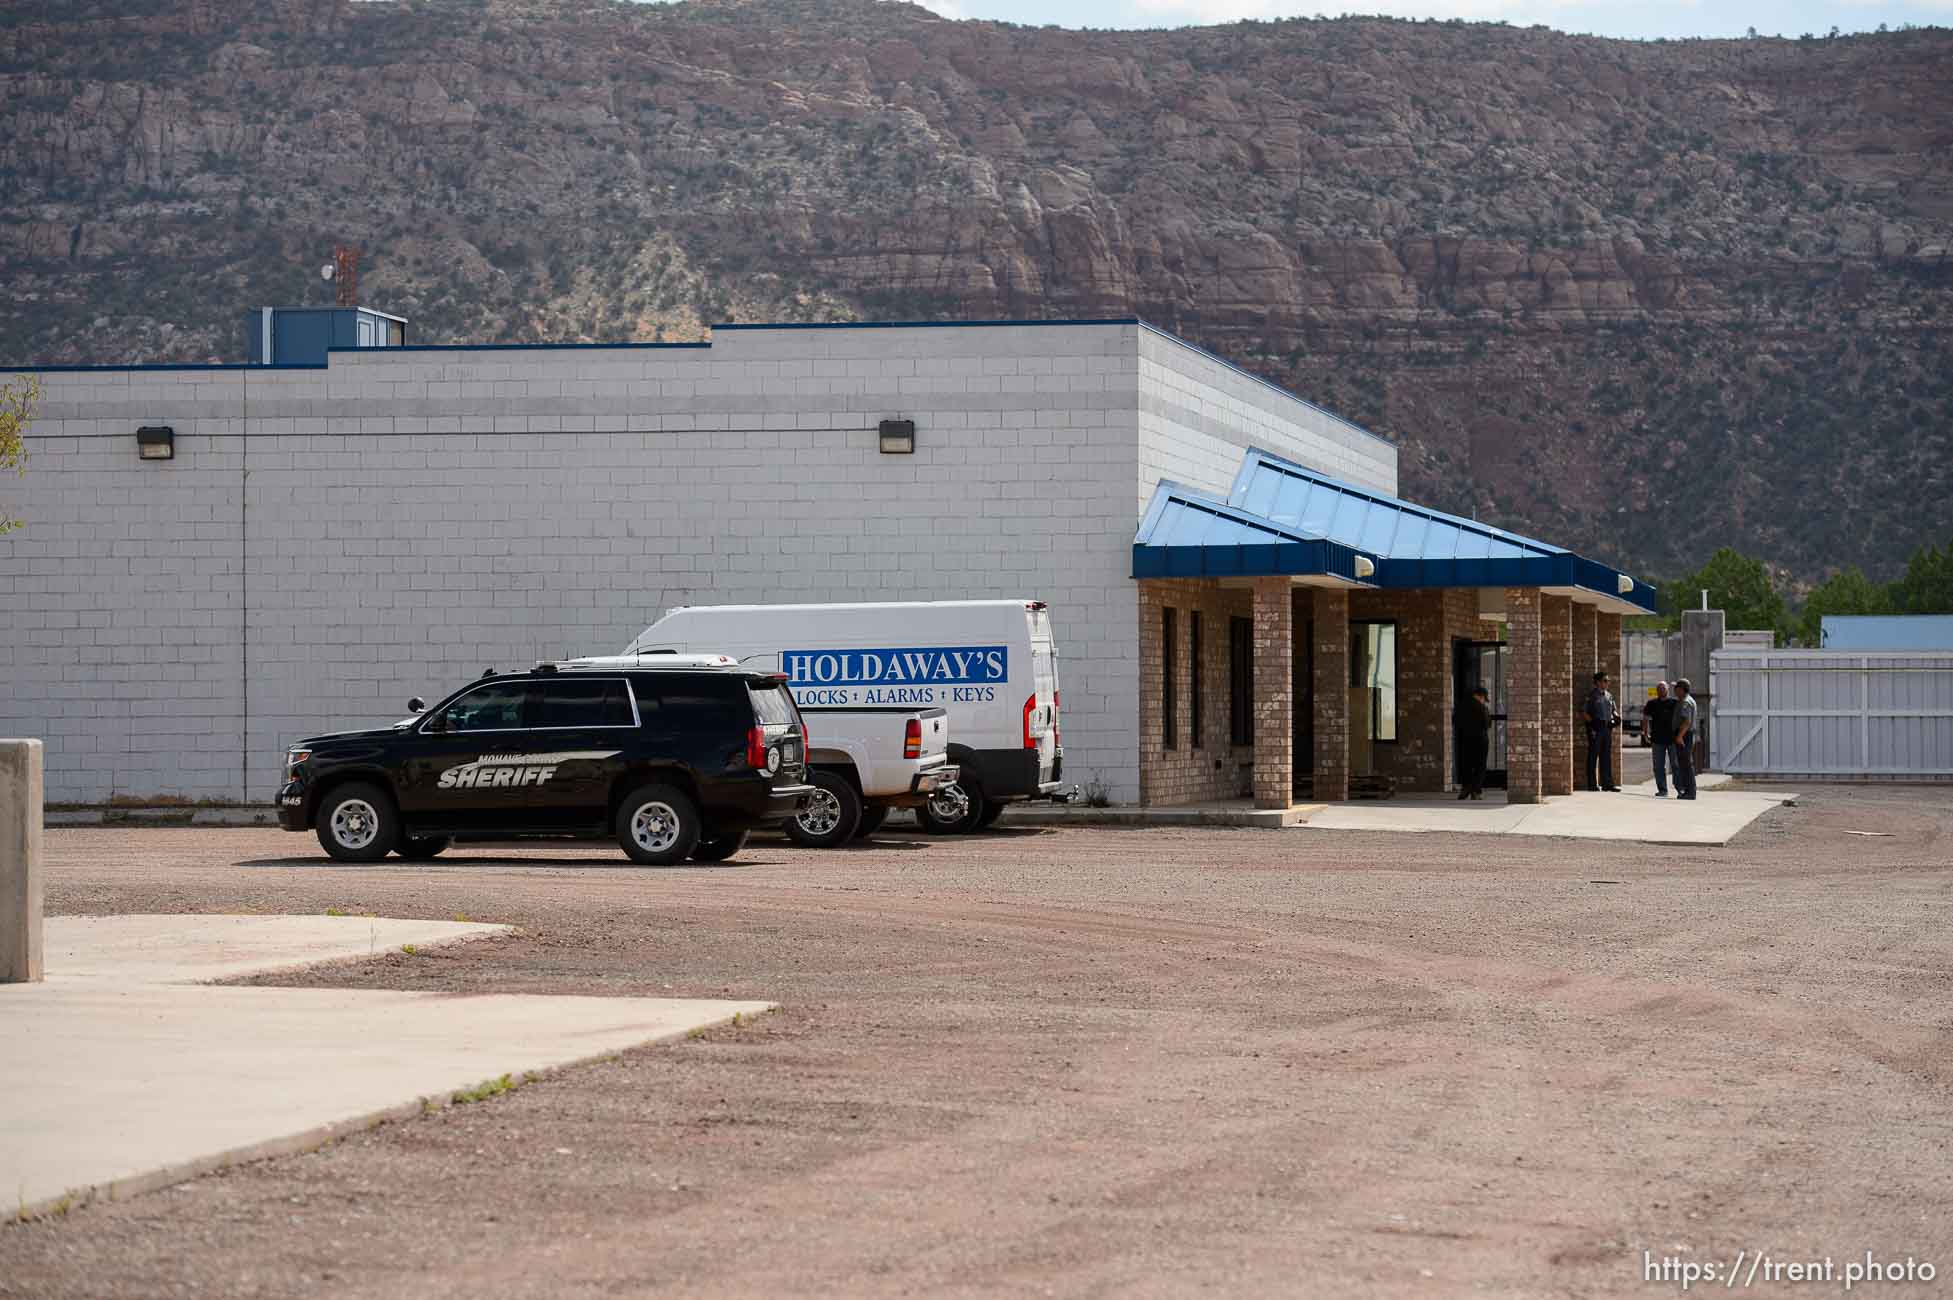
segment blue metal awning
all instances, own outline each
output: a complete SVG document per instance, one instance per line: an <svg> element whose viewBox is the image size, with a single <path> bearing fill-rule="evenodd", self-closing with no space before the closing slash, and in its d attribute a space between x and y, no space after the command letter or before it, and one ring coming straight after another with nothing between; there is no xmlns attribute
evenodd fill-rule
<svg viewBox="0 0 1953 1300"><path fill-rule="evenodd" d="M1134 544L1134 577L1318 576L1358 584L1355 550L1332 540L1304 535L1172 482L1161 481L1141 523Z"/></svg>
<svg viewBox="0 0 1953 1300"><path fill-rule="evenodd" d="M1140 524L1133 547L1135 577L1315 575L1375 588L1488 587L1536 587L1575 590L1646 611L1655 610L1655 591L1615 569L1537 540L1339 481L1256 448L1248 452L1225 503L1174 483L1161 482ZM1375 574L1358 580L1357 557L1369 558Z"/></svg>

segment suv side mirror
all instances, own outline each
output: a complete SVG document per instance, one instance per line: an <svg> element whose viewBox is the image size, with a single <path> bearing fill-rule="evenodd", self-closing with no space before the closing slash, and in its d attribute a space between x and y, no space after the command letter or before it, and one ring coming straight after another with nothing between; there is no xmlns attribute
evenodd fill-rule
<svg viewBox="0 0 1953 1300"><path fill-rule="evenodd" d="M424 712L427 707L426 702L420 697L417 696L410 699L407 706L411 714L418 714Z"/></svg>

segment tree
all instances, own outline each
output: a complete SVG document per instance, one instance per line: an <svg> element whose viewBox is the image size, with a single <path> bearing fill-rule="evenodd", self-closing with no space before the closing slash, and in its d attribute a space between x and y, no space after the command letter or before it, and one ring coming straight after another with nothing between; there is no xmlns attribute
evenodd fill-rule
<svg viewBox="0 0 1953 1300"><path fill-rule="evenodd" d="M1893 612L1912 614L1953 614L1953 542L1946 547L1921 546L1909 560L1905 574L1889 587L1890 605Z"/></svg>
<svg viewBox="0 0 1953 1300"><path fill-rule="evenodd" d="M1850 567L1835 575L1812 591L1801 610L1796 635L1801 644L1815 648L1821 645L1821 621L1824 615L1867 615L1887 613L1892 607L1888 588L1872 582L1857 567Z"/></svg>
<svg viewBox="0 0 1953 1300"><path fill-rule="evenodd" d="M1765 564L1726 547L1718 549L1701 570L1664 585L1664 613L1677 620L1682 611L1696 608L1701 590L1709 592L1709 608L1721 608L1725 613L1725 627L1730 630L1751 629L1785 630L1785 601L1775 589Z"/></svg>
<svg viewBox="0 0 1953 1300"><path fill-rule="evenodd" d="M24 375L0 385L0 470L12 469L17 475L24 475L26 467L25 431L32 418L33 408L41 396L38 376ZM0 536L22 526L23 522L0 512Z"/></svg>

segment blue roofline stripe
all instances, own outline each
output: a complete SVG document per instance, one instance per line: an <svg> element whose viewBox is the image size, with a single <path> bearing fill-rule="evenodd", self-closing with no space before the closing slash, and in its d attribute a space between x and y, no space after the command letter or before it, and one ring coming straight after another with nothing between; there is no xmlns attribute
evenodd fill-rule
<svg viewBox="0 0 1953 1300"><path fill-rule="evenodd" d="M399 353L545 351L637 351L710 349L710 342L543 343L462 344L419 344L378 347L339 346L327 348L328 354L340 353L366 355Z"/></svg>
<svg viewBox="0 0 1953 1300"><path fill-rule="evenodd" d="M327 367L322 363L288 363L269 365L236 362L232 363L184 363L61 365L33 365L0 367L0 373L15 374L89 373L135 373L181 371L227 371L322 370Z"/></svg>
<svg viewBox="0 0 1953 1300"><path fill-rule="evenodd" d="M1075 318L959 320L854 321L844 322L760 322L714 324L713 331L859 329L922 328L975 328L1103 326L1138 326L1150 329L1136 316L1106 318Z"/></svg>
<svg viewBox="0 0 1953 1300"><path fill-rule="evenodd" d="M1103 318L1011 319L928 321L779 322L721 323L710 326L711 331L977 328L1104 326L1146 327L1137 316ZM533 350L623 351L709 349L712 345L709 340L693 342L557 342L410 344L385 347L331 347L327 353L360 353L499 352ZM224 363L93 364L0 366L0 373L75 373L121 371L203 370L309 370L326 368L319 363L261 365L244 362ZM355 310L407 323L406 319L367 307L349 309L325 305L317 307L277 308L273 310Z"/></svg>

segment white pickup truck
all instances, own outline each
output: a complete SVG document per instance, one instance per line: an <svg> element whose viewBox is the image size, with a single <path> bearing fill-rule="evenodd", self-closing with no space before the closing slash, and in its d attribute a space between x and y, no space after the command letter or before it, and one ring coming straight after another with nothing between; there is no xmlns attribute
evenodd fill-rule
<svg viewBox="0 0 1953 1300"><path fill-rule="evenodd" d="M795 843L810 847L832 847L877 830L893 807L919 807L958 780L959 768L948 759L949 725L946 709L938 707L908 708L818 709L807 719L809 782L815 789L805 808L784 827Z"/></svg>
<svg viewBox="0 0 1953 1300"><path fill-rule="evenodd" d="M961 771L949 758L949 719L945 708L925 706L800 707L795 705L805 741L809 784L814 788L802 812L782 825L789 838L806 847L834 847L875 831L893 808L922 808L947 790L953 794ZM664 648L562 661L569 668L622 668L655 664L677 653ZM777 655L749 655L744 665L773 672Z"/></svg>

